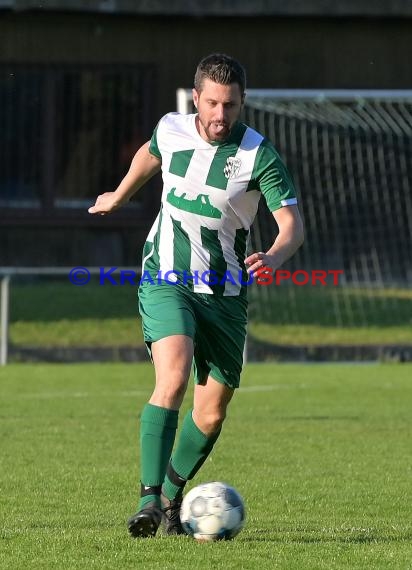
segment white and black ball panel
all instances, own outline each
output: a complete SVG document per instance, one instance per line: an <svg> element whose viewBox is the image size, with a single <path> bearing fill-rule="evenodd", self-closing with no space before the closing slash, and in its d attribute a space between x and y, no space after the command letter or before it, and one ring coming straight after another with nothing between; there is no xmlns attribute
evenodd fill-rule
<svg viewBox="0 0 412 570"><path fill-rule="evenodd" d="M232 487L222 482L211 482L196 486L187 493L183 500L181 510L181 518L182 524L187 534L201 541L228 540L234 538L243 527L245 518L245 510L243 500L239 493Z"/></svg>

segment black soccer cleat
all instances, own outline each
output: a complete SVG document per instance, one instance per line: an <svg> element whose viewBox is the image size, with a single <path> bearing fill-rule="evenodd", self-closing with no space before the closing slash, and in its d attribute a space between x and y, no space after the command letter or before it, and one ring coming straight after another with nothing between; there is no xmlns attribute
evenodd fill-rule
<svg viewBox="0 0 412 570"><path fill-rule="evenodd" d="M150 505L138 512L129 519L127 524L130 535L134 538L143 537L141 538L150 537L154 537L160 525L162 518L162 510L154 505Z"/></svg>
<svg viewBox="0 0 412 570"><path fill-rule="evenodd" d="M162 494L161 496L162 508L162 526L163 532L167 535L179 535L186 534L182 526L180 516L180 512L182 501L182 497L177 498L170 500Z"/></svg>

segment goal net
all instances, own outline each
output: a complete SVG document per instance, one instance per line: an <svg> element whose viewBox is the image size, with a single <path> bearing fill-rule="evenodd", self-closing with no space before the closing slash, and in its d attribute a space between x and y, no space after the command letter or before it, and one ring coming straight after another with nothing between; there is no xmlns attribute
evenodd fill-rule
<svg viewBox="0 0 412 570"><path fill-rule="evenodd" d="M242 119L271 140L288 166L297 187L299 203L305 226L305 244L283 268L291 273L301 270L309 274L314 270L339 271L339 284L334 286L331 276L325 286L307 284L303 286L286 279L281 284L264 287L251 286L251 320L256 323L274 323L279 326L295 328L290 338L292 343L299 337L299 330L307 330L307 342L316 341L311 332L320 326L321 342L333 342L336 328L347 328L346 342L351 343L353 328L364 329L364 343L371 342L368 333L372 328L387 329L387 337L376 336L376 342L412 342L412 337L404 334L412 319L412 296L409 291L412 280L412 91L378 91L248 90ZM262 199L252 232L250 248L255 251L268 249L278 230ZM182 88L178 93L178 110L191 113L191 92Z"/></svg>

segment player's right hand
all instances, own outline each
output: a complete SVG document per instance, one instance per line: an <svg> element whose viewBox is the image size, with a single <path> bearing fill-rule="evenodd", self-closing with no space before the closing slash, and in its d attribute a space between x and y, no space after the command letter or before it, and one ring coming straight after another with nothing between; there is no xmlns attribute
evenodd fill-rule
<svg viewBox="0 0 412 570"><path fill-rule="evenodd" d="M96 200L95 204L88 209L88 213L92 214L96 214L105 215L110 213L118 209L121 205L119 202L117 197L114 192L107 192L98 196Z"/></svg>

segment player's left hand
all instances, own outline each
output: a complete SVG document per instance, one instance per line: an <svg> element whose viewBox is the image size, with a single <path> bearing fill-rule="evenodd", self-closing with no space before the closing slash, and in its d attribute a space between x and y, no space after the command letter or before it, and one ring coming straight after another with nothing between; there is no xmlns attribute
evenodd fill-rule
<svg viewBox="0 0 412 570"><path fill-rule="evenodd" d="M258 252L252 254L245 259L245 262L247 269L248 274L260 274L266 270L273 271L273 257L263 252Z"/></svg>

